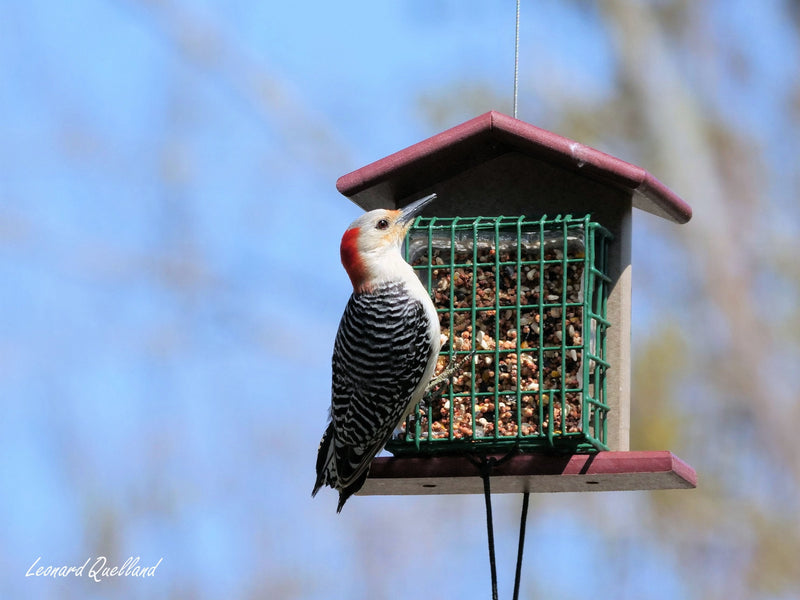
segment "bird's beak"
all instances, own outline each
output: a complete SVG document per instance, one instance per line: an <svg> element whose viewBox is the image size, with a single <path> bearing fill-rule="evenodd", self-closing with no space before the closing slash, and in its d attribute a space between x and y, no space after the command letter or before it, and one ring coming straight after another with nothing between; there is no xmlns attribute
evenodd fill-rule
<svg viewBox="0 0 800 600"><path fill-rule="evenodd" d="M434 193L417 200L404 207L400 210L401 213L398 222L402 225L410 225L414 218L419 215L426 206L434 200L438 196Z"/></svg>

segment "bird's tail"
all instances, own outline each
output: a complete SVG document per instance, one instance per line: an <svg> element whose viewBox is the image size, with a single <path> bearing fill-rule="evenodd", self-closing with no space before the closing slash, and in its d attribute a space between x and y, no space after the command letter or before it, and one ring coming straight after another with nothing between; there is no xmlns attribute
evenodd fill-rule
<svg viewBox="0 0 800 600"><path fill-rule="evenodd" d="M316 481L312 493L312 497L316 495L320 488L325 484L335 488L335 483L337 479L335 471L336 465L333 442L334 436L334 430L333 423L330 423L324 433L319 445L316 463Z"/></svg>
<svg viewBox="0 0 800 600"><path fill-rule="evenodd" d="M369 469L365 469L361 475L351 484L340 490L339 491L339 501L337 507L337 513L340 513L345 503L349 497L361 489L369 473Z"/></svg>
<svg viewBox="0 0 800 600"><path fill-rule="evenodd" d="M336 438L333 423L330 423L322 437L318 450L316 465L317 476L312 493L313 498L322 486L326 485L339 491L339 502L337 508L337 513L341 511L347 499L359 490L363 485L368 475L371 460L380 448L371 447L365 451L353 451L343 446L338 450L351 460L337 460ZM339 464L346 469L342 477L338 471ZM352 469L351 461L356 462L357 468Z"/></svg>

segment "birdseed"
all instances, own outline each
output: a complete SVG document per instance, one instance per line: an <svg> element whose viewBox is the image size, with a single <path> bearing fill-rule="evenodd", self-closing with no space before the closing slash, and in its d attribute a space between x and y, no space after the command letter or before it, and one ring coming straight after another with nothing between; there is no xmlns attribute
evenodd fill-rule
<svg viewBox="0 0 800 600"><path fill-rule="evenodd" d="M445 340L435 374L441 373L448 364L450 355L458 360L474 352L473 362L467 364L451 378L450 390L444 385L440 395L433 394L419 413L420 438L491 439L542 435L551 427L555 434L581 432L582 389L584 248L581 240L573 240L567 245L561 236L556 243L544 244L544 255L540 256L539 244L519 244L505 240L479 243L477 249L457 244L453 254L449 242L441 247L433 246L429 257L427 242L412 262L431 291L439 315L441 331Z"/></svg>

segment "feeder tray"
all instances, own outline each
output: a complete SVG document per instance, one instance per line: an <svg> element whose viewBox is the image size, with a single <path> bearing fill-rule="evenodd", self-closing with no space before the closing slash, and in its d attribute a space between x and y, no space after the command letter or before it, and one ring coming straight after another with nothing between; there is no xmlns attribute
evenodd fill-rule
<svg viewBox="0 0 800 600"><path fill-rule="evenodd" d="M611 452L605 451L592 454L579 454L563 455L538 453L517 455L494 468L492 474L492 493L529 493L682 489L694 488L697 484L697 476L694 469L669 451L639 451ZM484 491L479 467L466 456L439 456L435 457L378 457L373 462L368 479L357 495L426 495L449 494L479 494Z"/></svg>

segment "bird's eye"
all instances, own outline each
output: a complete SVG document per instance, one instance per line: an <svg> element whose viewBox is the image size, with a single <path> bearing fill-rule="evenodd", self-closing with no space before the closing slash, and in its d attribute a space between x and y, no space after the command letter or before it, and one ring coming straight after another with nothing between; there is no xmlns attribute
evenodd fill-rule
<svg viewBox="0 0 800 600"><path fill-rule="evenodd" d="M386 219L382 219L377 222L376 228L380 230L384 230L388 228L389 226L389 221Z"/></svg>

